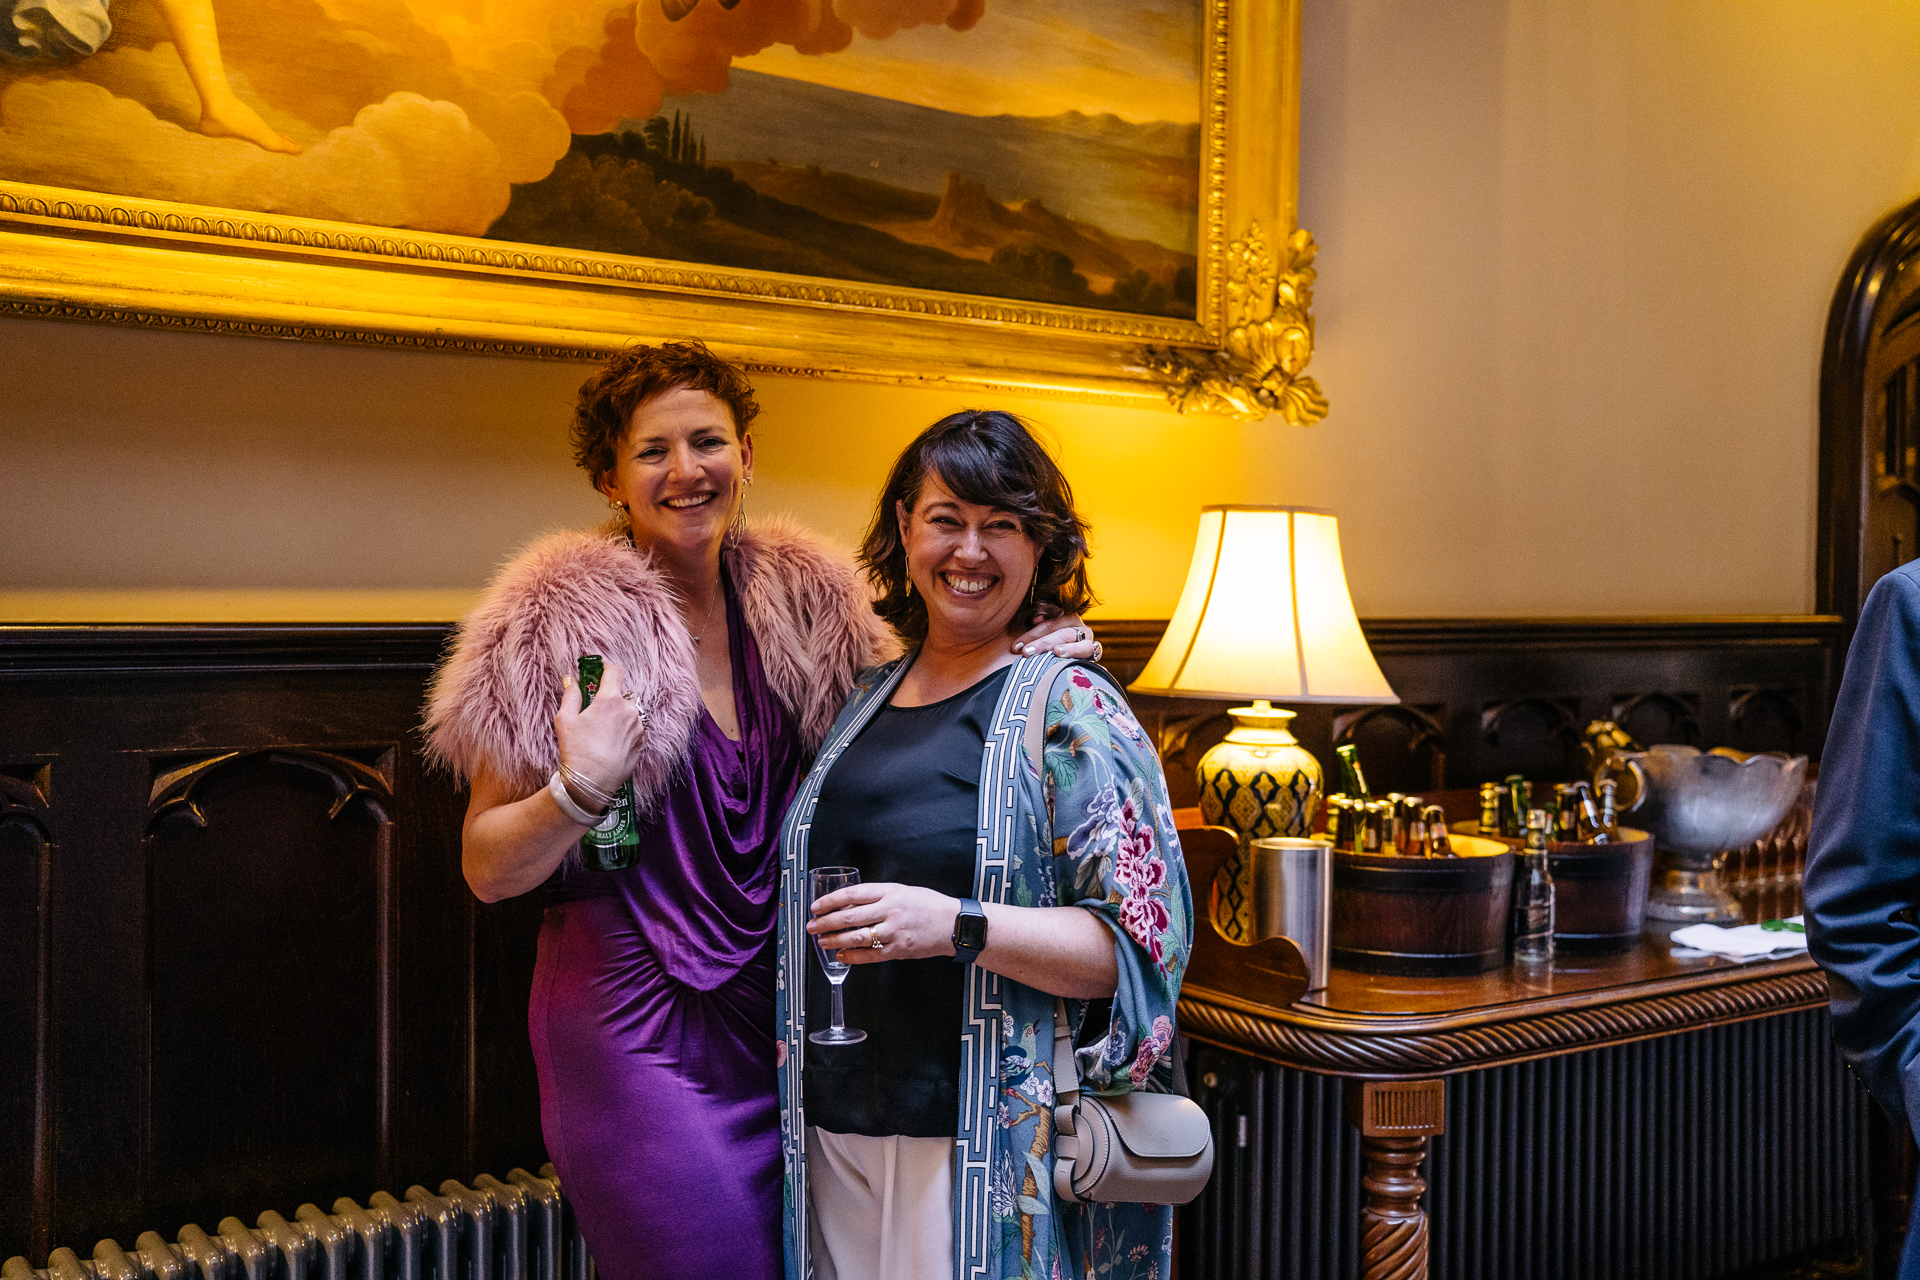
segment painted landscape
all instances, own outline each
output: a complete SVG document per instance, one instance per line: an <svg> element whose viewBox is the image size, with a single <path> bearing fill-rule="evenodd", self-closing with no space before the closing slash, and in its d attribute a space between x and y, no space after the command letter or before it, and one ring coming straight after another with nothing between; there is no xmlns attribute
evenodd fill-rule
<svg viewBox="0 0 1920 1280"><path fill-rule="evenodd" d="M1114 116L972 117L736 69L725 95L667 99L665 113L603 134L577 137L550 177L515 189L512 204L488 234L500 238L848 280L1185 317L1194 312L1198 126L1132 125Z"/></svg>
<svg viewBox="0 0 1920 1280"><path fill-rule="evenodd" d="M116 0L75 0L69 5L24 8L0 38L0 178L134 196L854 281L1176 317L1193 315L1197 250L1201 0L606 0L378 0Z"/></svg>

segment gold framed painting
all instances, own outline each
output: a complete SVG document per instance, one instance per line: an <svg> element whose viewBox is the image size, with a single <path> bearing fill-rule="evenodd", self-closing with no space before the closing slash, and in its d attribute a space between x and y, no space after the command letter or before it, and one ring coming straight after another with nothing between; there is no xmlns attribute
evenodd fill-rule
<svg viewBox="0 0 1920 1280"><path fill-rule="evenodd" d="M631 342L694 335L754 369L815 376L1042 391L1313 422L1326 408L1310 377L1312 240L1295 226L1300 0L487 0L0 0L0 312L258 334L557 357L593 355Z"/></svg>

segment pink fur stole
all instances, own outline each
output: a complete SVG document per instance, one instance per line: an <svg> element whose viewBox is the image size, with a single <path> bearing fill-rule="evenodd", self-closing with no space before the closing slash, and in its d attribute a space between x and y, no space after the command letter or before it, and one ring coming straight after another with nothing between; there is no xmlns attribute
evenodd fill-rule
<svg viewBox="0 0 1920 1280"><path fill-rule="evenodd" d="M695 670L695 650L667 579L651 558L610 528L550 534L534 542L504 567L478 606L462 622L430 689L424 724L429 759L469 780L482 765L519 793L532 794L558 765L553 721L562 695L562 677L576 672L578 655L596 652L625 671L627 686L651 713L634 780L636 802L649 810L685 762L692 729L702 709ZM861 668L891 656L897 647L874 614L851 560L787 519L758 522L722 553L770 688L794 720L808 752L819 748Z"/></svg>

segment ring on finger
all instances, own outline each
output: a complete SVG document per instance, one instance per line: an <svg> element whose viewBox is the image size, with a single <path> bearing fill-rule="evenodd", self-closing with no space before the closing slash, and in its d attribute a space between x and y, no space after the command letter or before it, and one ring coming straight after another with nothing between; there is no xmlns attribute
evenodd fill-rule
<svg viewBox="0 0 1920 1280"><path fill-rule="evenodd" d="M1084 628L1075 627L1075 639L1076 643L1083 642L1088 638Z"/></svg>
<svg viewBox="0 0 1920 1280"><path fill-rule="evenodd" d="M877 926L872 926L867 929L869 939L868 944L869 948L878 950L884 948L885 944L878 936L877 931Z"/></svg>
<svg viewBox="0 0 1920 1280"><path fill-rule="evenodd" d="M1096 640L1093 648L1092 660L1096 662L1100 661L1103 653L1103 644Z"/></svg>

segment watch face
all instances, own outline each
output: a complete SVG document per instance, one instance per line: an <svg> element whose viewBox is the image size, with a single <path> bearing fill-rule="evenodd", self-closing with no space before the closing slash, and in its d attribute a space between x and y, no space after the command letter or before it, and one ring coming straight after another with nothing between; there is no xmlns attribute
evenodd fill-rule
<svg viewBox="0 0 1920 1280"><path fill-rule="evenodd" d="M954 940L957 948L978 952L986 943L987 923L985 915L961 914L956 920L954 931Z"/></svg>

